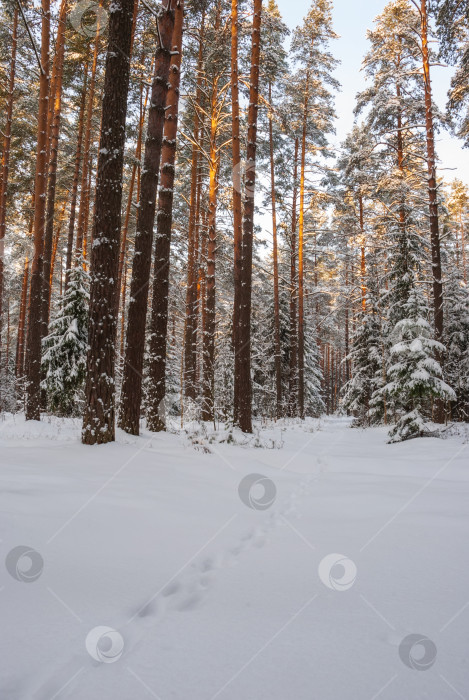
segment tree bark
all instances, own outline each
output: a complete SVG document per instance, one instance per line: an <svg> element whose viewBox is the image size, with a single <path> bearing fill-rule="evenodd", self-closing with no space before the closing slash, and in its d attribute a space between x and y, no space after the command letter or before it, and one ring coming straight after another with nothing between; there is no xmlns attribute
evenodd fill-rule
<svg viewBox="0 0 469 700"><path fill-rule="evenodd" d="M277 221L276 212L275 168L274 156L273 125L272 114L270 111L269 116L269 135L270 157L271 183L272 217L273 247L273 269L274 315L274 336L275 358L276 392L276 417L280 418L282 414L282 365L280 335L279 283L278 262ZM272 110L272 85L269 80L269 96L270 110Z"/></svg>
<svg viewBox="0 0 469 700"><path fill-rule="evenodd" d="M244 206L242 250L242 277L240 298L239 331L236 335L237 345L235 352L238 357L238 371L235 375L235 381L238 385L238 400L239 406L238 423L241 430L246 433L252 433L252 392L251 369L251 324L252 268L254 225L254 201L256 173L257 129L259 90L260 37L262 6L262 0L254 0L254 11L252 33L249 106L248 111L247 158L246 164Z"/></svg>
<svg viewBox="0 0 469 700"><path fill-rule="evenodd" d="M233 202L233 231L234 253L234 288L233 321L234 378L234 404L233 408L234 422L237 423L239 418L239 396L241 372L240 368L239 343L239 335L241 300L242 284L242 246L243 238L242 215L240 133L239 81L238 66L238 0L232 0L231 25L231 91L232 113L232 166L233 188L232 192Z"/></svg>
<svg viewBox="0 0 469 700"><path fill-rule="evenodd" d="M65 285L67 289L70 279L70 272L72 268L73 260L73 253L74 233L76 214L76 208L82 151L82 147L84 126L84 116L86 100L88 68L88 65L86 62L84 70L83 84L78 121L78 126L77 145L75 159L75 164L72 188L70 202L70 213L68 231L66 267L66 278Z"/></svg>
<svg viewBox="0 0 469 700"><path fill-rule="evenodd" d="M212 81L210 108L210 139L209 162L209 197L208 220L208 237L205 288L206 297L205 302L205 326L203 338L203 399L202 421L214 421L215 352L216 308L216 245L217 241L216 232L219 156L217 144L220 116L220 107L218 103L219 83L219 78L217 74ZM215 35L220 29L220 1L217 6L217 12L215 26Z"/></svg>
<svg viewBox="0 0 469 700"><path fill-rule="evenodd" d="M96 75L100 44L100 38L99 13L96 31L92 63L89 87L87 112L84 137L82 168L80 191L80 202L77 225L76 252L77 257L83 254L88 225L90 192L89 187L90 151L92 132L92 122L96 85ZM102 0L100 0L99 7L102 8Z"/></svg>
<svg viewBox="0 0 469 700"><path fill-rule="evenodd" d="M198 271L197 262L197 213L199 157L200 120L197 107L202 99L201 90L203 59L203 48L205 21L205 9L202 14L197 67L196 107L194 111L194 121L191 170L191 185L188 230L188 251L187 274L186 307L184 353L184 393L187 398L194 400L197 394L196 387L196 373L197 351L196 339L197 313L197 275Z"/></svg>
<svg viewBox="0 0 469 700"><path fill-rule="evenodd" d="M292 211L291 231L290 254L290 366L289 389L289 413L290 417L296 417L298 414L298 336L297 313L297 274L296 270L297 248L296 232L297 224L298 163L299 145L299 139L295 138L294 170L293 177L294 181L293 188Z"/></svg>
<svg viewBox="0 0 469 700"><path fill-rule="evenodd" d="M304 406L304 294L304 222L305 200L305 177L307 124L309 93L309 75L306 84L303 118L300 175L300 204L298 234L298 410L300 418L304 418L305 407Z"/></svg>
<svg viewBox="0 0 469 700"><path fill-rule="evenodd" d="M421 0L421 28L423 69L425 93L426 133L430 225L433 289L433 303L435 338L438 342L443 342L444 322L444 309L440 242L437 185L436 160L434 137L434 127L428 37L428 27L427 0ZM440 423L444 422L444 403L437 399L435 409L435 420ZM441 352L435 353L437 361L442 365L444 359Z"/></svg>
<svg viewBox="0 0 469 700"><path fill-rule="evenodd" d="M29 319L28 326L28 358L26 404L26 420L39 420L41 399L40 384L42 323L41 319L43 278L43 255L47 176L48 103L49 89L50 16L50 0L41 0L41 48L40 61L38 123L34 201L34 255L32 263Z"/></svg>
<svg viewBox="0 0 469 700"><path fill-rule="evenodd" d="M24 371L24 356L25 326L27 307L28 286L29 276L29 261L27 256L25 259L23 277L19 316L17 345L16 362L16 369L15 374L17 378L22 378Z"/></svg>
<svg viewBox="0 0 469 700"><path fill-rule="evenodd" d="M4 242L6 231L6 213L10 155L11 134L16 68L17 42L18 18L18 10L16 7L13 16L12 40L7 105L6 109L1 167L0 196L0 359L2 350L3 320L4 271Z"/></svg>
<svg viewBox="0 0 469 700"><path fill-rule="evenodd" d="M168 313L168 303L173 196L179 99L180 71L182 52L183 18L184 9L183 0L178 0L176 7L170 66L169 86L163 136L163 144L161 156L161 170L157 217L157 231L155 245L154 270L149 361L149 385L147 407L147 424L149 429L154 432L166 429L164 422L161 418L159 410L161 402L165 398L166 386L165 378Z"/></svg>
<svg viewBox="0 0 469 700"><path fill-rule="evenodd" d="M82 438L84 444L107 443L115 439L115 367L117 318L115 312L116 307L117 283L121 221L122 185L126 116L130 69L130 49L132 32L134 0L114 0L110 15L108 47L106 61L96 188L96 198L93 228L91 268L89 347L87 366L86 397Z"/></svg>
<svg viewBox="0 0 469 700"><path fill-rule="evenodd" d="M53 243L53 237L58 157L59 135L61 115L63 70L65 51L65 31L67 16L68 0L62 0L59 15L56 42L56 51L53 68L53 77L49 99L49 109L51 113L50 134L50 146L47 203L44 245L43 280L42 319L42 339L47 335L49 320L49 311L51 267Z"/></svg>
<svg viewBox="0 0 469 700"><path fill-rule="evenodd" d="M142 379L145 344L145 335L150 278L152 245L159 172L165 119L165 104L171 105L170 99L175 99L173 92L169 97L168 88L168 80L171 58L172 37L175 32L175 2L165 1L159 20L159 31L161 43L156 52L154 77L152 87L143 169L141 180L140 205L138 211L128 317L123 381L119 417L119 426L127 432L138 436L142 401Z"/></svg>

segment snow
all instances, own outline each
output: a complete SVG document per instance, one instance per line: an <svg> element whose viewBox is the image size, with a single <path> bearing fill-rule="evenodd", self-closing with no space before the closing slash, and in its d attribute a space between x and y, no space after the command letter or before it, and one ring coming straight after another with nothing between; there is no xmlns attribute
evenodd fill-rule
<svg viewBox="0 0 469 700"><path fill-rule="evenodd" d="M162 700L311 700L404 699L449 700L466 695L469 680L467 627L469 622L466 551L469 534L469 483L467 434L387 445L387 428L351 429L347 418L268 426L244 446L198 435L168 433L134 438L119 432L116 444L90 448L79 444L80 420L45 419L40 423L25 423L21 417L6 416L0 423L0 520L4 565L0 574L0 605L4 643L0 671L0 698L7 700L121 700L155 698ZM34 564L27 583L27 550L16 550L20 545L28 548ZM251 474L262 475L269 487L265 492ZM254 448L261 443L276 449Z"/></svg>

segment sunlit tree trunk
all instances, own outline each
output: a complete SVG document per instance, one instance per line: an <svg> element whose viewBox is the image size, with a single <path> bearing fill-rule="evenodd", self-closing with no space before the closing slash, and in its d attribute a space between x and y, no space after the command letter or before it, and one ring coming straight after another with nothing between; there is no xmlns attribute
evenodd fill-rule
<svg viewBox="0 0 469 700"><path fill-rule="evenodd" d="M304 225L305 203L305 181L307 121L308 113L309 91L309 77L308 75L305 91L302 132L300 176L300 198L298 232L298 412L300 417L304 419Z"/></svg>
<svg viewBox="0 0 469 700"><path fill-rule="evenodd" d="M197 337L196 331L197 321L197 273L198 269L197 252L198 245L197 236L197 220L199 157L200 120L197 106L194 112L194 121L191 168L191 185L188 230L188 251L185 328L184 355L184 393L187 398L195 399L197 394L196 387ZM197 66L196 104L199 105L202 97L201 90L205 14L203 10L202 15Z"/></svg>

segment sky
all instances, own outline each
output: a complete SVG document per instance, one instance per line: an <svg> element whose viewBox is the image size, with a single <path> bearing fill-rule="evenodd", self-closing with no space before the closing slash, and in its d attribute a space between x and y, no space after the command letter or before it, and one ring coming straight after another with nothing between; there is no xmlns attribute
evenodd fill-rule
<svg viewBox="0 0 469 700"><path fill-rule="evenodd" d="M352 127L354 119L353 113L356 93L363 89L365 82L364 75L360 71L362 59L368 48L366 37L366 30L372 27L374 18L380 13L388 0L334 0L334 29L341 38L332 43L331 51L342 62L335 73L343 88L336 96L336 110L339 118L336 123L337 143L341 143ZM444 132L437 136L437 147L441 165L438 172L449 180L458 177L469 184L469 149L463 150L461 141ZM285 23L292 29L300 23L309 10L311 0L276 0ZM432 81L435 100L442 110L446 103L446 95L451 79L452 69L435 67L432 72Z"/></svg>

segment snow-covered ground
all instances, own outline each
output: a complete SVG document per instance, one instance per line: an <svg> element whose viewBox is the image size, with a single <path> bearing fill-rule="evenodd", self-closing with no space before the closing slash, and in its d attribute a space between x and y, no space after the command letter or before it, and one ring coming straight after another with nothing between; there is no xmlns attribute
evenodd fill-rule
<svg viewBox="0 0 469 700"><path fill-rule="evenodd" d="M346 419L332 418L282 430L279 425L261 431L260 442L272 449L199 440L197 445L177 434L145 435L137 439L121 436L116 444L91 448L80 445L78 423L56 421L26 425L21 418L0 420L0 532L3 561L0 570L1 659L0 700L143 700L154 697L160 700L454 700L469 697L469 449L463 436L387 445L385 430L351 430ZM251 473L265 477L257 486Z"/></svg>

